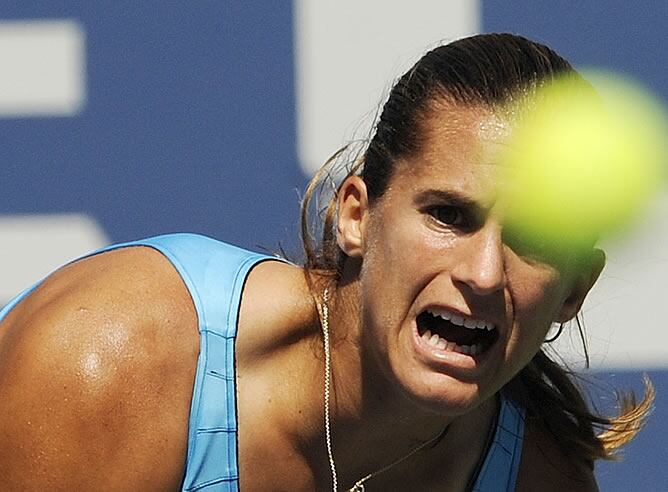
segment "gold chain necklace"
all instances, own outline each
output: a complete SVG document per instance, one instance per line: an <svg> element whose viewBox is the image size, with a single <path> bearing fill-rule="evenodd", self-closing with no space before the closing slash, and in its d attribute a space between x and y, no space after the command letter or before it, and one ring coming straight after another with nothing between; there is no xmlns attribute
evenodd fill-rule
<svg viewBox="0 0 668 492"><path fill-rule="evenodd" d="M331 356L328 321L329 315L328 311L329 289L327 288L323 291L322 304L318 306L321 314L325 360L324 381L324 413L325 433L328 456L332 479L333 492L338 492L338 488L336 467L332 450L331 427L330 408L331 368ZM349 492L364 492L365 488L364 483L374 477L390 469L409 458L431 444L444 437L450 426L446 426L438 435L422 443L411 450L405 455L374 472L371 473L357 480Z"/></svg>

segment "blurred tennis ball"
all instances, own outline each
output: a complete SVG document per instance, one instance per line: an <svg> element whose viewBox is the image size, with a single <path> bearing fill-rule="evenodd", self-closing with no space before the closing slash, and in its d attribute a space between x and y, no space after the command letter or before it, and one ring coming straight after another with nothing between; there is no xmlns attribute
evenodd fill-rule
<svg viewBox="0 0 668 492"><path fill-rule="evenodd" d="M589 243L600 236L620 231L637 216L661 182L667 158L668 123L660 102L631 82L612 75L599 72L583 75L595 88L571 77L559 79L538 90L536 95L518 104L514 110L515 128L501 159L502 167L508 174L505 198L507 209L506 219L511 229L523 237L560 247L575 247Z"/></svg>

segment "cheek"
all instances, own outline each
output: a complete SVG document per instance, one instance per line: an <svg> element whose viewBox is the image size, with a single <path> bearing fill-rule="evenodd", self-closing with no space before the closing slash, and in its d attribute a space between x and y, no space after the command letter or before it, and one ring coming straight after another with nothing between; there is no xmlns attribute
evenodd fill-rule
<svg viewBox="0 0 668 492"><path fill-rule="evenodd" d="M387 331L390 327L400 325L408 314L415 299L430 277L429 259L434 253L431 247L425 243L424 233L413 222L395 216L392 220L372 220L369 226L367 240L360 275L360 282L364 321L371 329Z"/></svg>
<svg viewBox="0 0 668 492"><path fill-rule="evenodd" d="M536 271L532 269L523 276L522 281L509 282L509 287L514 317L514 327L510 340L520 343L540 344L554 321L563 303L564 290L558 274L551 272Z"/></svg>
<svg viewBox="0 0 668 492"><path fill-rule="evenodd" d="M408 273L413 271L429 257L429 246L425 244L424 235L416 223L403 215L396 214L392 217L388 214L382 214L372 218L369 225L362 269L363 278L368 277L378 284L382 285L386 282L402 283L413 277Z"/></svg>

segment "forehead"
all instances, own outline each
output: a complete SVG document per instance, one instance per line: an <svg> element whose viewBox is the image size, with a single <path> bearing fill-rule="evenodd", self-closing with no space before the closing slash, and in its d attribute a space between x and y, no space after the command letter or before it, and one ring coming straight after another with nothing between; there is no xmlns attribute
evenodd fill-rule
<svg viewBox="0 0 668 492"><path fill-rule="evenodd" d="M494 194L500 177L500 170L497 162L499 154L511 134L510 118L500 112L481 106L456 105L448 103L441 103L432 108L421 127L421 146L416 154L401 161L396 170L396 178L411 181L416 180L456 190L482 199Z"/></svg>

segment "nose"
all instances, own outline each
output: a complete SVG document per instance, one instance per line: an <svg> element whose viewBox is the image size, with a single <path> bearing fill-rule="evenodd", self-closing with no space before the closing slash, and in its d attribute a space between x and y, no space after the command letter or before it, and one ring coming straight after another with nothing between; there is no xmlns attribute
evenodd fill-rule
<svg viewBox="0 0 668 492"><path fill-rule="evenodd" d="M478 295L487 295L502 290L506 285L506 277L504 247L501 232L501 227L490 220L479 229L469 235L460 245L460 249L456 264L451 272L454 282L465 284L474 293Z"/></svg>

